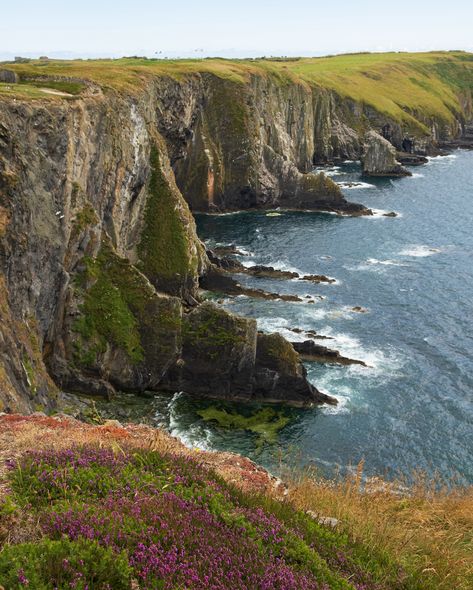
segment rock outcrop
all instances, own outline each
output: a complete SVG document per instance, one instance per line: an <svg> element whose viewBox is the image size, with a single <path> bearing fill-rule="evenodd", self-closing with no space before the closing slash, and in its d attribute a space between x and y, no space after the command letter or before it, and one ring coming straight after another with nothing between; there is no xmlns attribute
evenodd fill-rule
<svg viewBox="0 0 473 590"><path fill-rule="evenodd" d="M371 129L365 136L362 159L362 167L364 176L379 177L396 177L409 176L412 174L396 160L397 153L396 149L390 142L375 131Z"/></svg>
<svg viewBox="0 0 473 590"><path fill-rule="evenodd" d="M267 366L257 353L256 324L199 302L199 284L212 267L195 230L194 219L176 181L169 157L168 142L158 133L160 112L155 109L158 88L152 85L138 97L122 93L94 93L73 101L59 100L51 101L5 100L0 107L0 411L53 410L58 390L110 396L118 389L137 393L165 389L182 390L201 395L293 402L302 406L326 400L309 384L302 369Z"/></svg>
<svg viewBox="0 0 473 590"><path fill-rule="evenodd" d="M11 70L5 69L0 69L0 82L11 84L14 84L19 82L19 77L17 73Z"/></svg>
<svg viewBox="0 0 473 590"><path fill-rule="evenodd" d="M327 96L302 84L282 85L261 76L252 76L247 84L219 78L206 73L198 77L181 80L164 79L159 81L158 108L161 116L158 123L161 134L166 138L178 185L185 196L192 210L220 212L253 208L283 208L333 211L355 215L367 214L368 210L361 205L347 202L339 187L323 173L311 174L315 159L317 124L321 102L327 101Z"/></svg>
<svg viewBox="0 0 473 590"><path fill-rule="evenodd" d="M316 344L313 340L307 340L302 342L292 341L291 343L295 351L299 354L302 359L312 361L327 363L332 363L344 365L352 365L354 364L363 366L367 366L364 361L348 358L341 355L339 351Z"/></svg>

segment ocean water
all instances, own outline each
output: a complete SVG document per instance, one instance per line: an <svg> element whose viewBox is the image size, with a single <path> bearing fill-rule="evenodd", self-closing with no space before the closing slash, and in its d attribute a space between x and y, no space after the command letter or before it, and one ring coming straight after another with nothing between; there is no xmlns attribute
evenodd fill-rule
<svg viewBox="0 0 473 590"><path fill-rule="evenodd" d="M326 274L336 279L336 284L315 284L295 280L287 281L240 276L242 283L275 292L315 296L315 304L257 300L245 297L224 300L226 309L257 320L260 330L277 331L294 340L304 338L290 331L290 327L314 330L333 339L317 341L351 357L365 361L369 367L306 363L310 380L323 391L338 398L339 406L300 410L281 408L290 418L290 423L280 432L276 443L261 445L250 432L224 430L200 419L196 412L210 403L177 393L172 399L158 397L154 402L155 419L191 445L242 452L275 471L280 460L315 465L325 472L346 471L364 459L366 473L390 477L422 470L473 484L473 152L456 152L446 157L432 158L426 166L412 169L415 174L410 178L361 181L359 164L350 162L328 170L333 180L340 183L348 199L365 204L377 212L373 217L352 218L320 213L278 211L279 215L257 212L197 216L198 232L209 246L233 244L246 253L238 258L246 265L263 264L307 274ZM395 219L381 215L387 210L399 213ZM255 409L238 406L238 412L251 413ZM367 310L365 314L352 311L355 305Z"/></svg>

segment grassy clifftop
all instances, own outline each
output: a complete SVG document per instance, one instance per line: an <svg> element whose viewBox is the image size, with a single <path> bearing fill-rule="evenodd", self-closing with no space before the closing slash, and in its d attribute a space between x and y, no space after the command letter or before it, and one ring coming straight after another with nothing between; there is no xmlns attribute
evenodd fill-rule
<svg viewBox="0 0 473 590"><path fill-rule="evenodd" d="M329 89L344 97L369 105L378 111L400 121L408 121L417 112L446 121L452 120L452 114L461 111L460 101L462 96L471 98L473 87L473 54L462 52L433 52L429 53L382 53L352 54L318 58L242 60L207 59L201 60L159 60L135 58L125 58L116 60L34 61L5 65L20 76L21 84L10 86L0 83L0 97L9 96L32 98L65 99L62 94L44 93L43 87L69 95L69 99L81 93L80 80L88 80L103 87L132 92L139 92L149 78L155 76L168 76L180 78L190 75L209 73L228 80L243 83L253 74L271 77L278 84L301 84ZM55 78L54 82L41 83L40 77Z"/></svg>

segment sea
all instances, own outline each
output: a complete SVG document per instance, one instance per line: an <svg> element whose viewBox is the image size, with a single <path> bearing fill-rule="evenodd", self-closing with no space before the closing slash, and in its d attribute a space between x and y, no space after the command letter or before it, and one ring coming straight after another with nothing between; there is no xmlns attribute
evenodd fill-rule
<svg viewBox="0 0 473 590"><path fill-rule="evenodd" d="M256 319L260 331L278 332L292 340L304 340L309 329L329 338L316 342L340 351L345 356L364 361L367 366L344 366L305 362L309 379L318 389L338 398L338 405L301 409L275 407L275 414L289 419L273 440L263 440L250 430L229 429L201 417L201 412L210 406L251 417L262 408L196 399L180 392L172 396L158 395L146 402L146 412L150 422L166 428L190 446L202 449L228 450L244 454L276 473L285 465L309 466L327 476L350 473L362 461L366 476L411 478L421 473L444 480L473 484L473 151L456 151L448 155L430 158L426 165L411 168L413 176L399 179L363 179L359 162L347 162L322 170L341 186L346 198L372 208L374 216L352 217L323 213L276 210L196 216L199 235L209 248L232 245L241 253L236 257L245 265L265 265L302 274L324 274L336 280L329 285L296 280L280 280L239 275L238 280L245 285L273 292L299 295L303 302L270 301L243 296L223 298L219 304L234 313ZM383 215L395 211L396 218Z"/></svg>

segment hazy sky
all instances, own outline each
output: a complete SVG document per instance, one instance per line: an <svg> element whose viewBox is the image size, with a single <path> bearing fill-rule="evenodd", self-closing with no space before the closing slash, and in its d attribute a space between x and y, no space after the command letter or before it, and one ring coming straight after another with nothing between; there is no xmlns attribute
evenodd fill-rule
<svg viewBox="0 0 473 590"><path fill-rule="evenodd" d="M163 55L269 55L320 54L364 50L379 51L386 50L473 49L473 0L458 0L448 3L437 0L337 0L235 0L231 3L224 0L75 0L1 0L0 37L0 58L10 55L70 53L87 56L96 55L152 55L161 51Z"/></svg>

